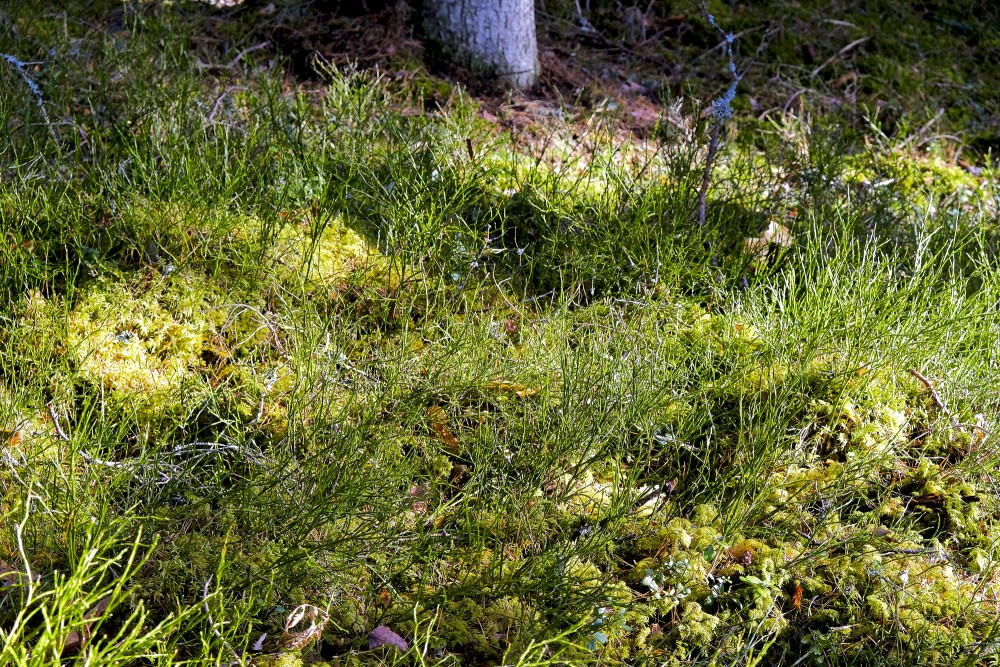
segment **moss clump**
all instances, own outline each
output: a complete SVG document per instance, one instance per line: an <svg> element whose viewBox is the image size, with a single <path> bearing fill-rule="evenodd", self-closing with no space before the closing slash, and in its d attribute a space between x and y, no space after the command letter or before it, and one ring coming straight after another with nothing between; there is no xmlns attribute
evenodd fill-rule
<svg viewBox="0 0 1000 667"><path fill-rule="evenodd" d="M272 261L276 264L278 277L287 282L296 282L303 279L317 289L343 289L352 281L364 280L382 282L388 278L388 264L376 248L339 218L333 218L317 231L308 221L294 222L285 225L281 230L270 252Z"/></svg>
<svg viewBox="0 0 1000 667"><path fill-rule="evenodd" d="M221 294L207 279L197 274L165 278L151 286L99 280L85 290L67 317L67 348L82 377L100 391L112 405L127 409L141 422L153 422L181 409L191 398L205 392L206 386L197 374L204 363L202 356L222 319L222 313L214 309L221 303Z"/></svg>
<svg viewBox="0 0 1000 667"><path fill-rule="evenodd" d="M709 646L720 623L720 619L704 611L698 602L690 602L683 605L681 613L681 619L676 629L679 641L690 647L705 648Z"/></svg>
<svg viewBox="0 0 1000 667"><path fill-rule="evenodd" d="M330 667L330 663L323 661L311 660L302 656L299 652L289 652L272 655L265 655L254 658L253 664L257 667Z"/></svg>

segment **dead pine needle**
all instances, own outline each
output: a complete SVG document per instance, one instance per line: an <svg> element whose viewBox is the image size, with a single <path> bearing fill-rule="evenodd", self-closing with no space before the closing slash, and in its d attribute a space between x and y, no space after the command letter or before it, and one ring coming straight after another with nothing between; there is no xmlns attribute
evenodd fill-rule
<svg viewBox="0 0 1000 667"><path fill-rule="evenodd" d="M910 373L922 383L929 392L938 409L948 418L954 428L960 432L965 433L965 428L950 411L936 390L932 382L917 369L910 369Z"/></svg>

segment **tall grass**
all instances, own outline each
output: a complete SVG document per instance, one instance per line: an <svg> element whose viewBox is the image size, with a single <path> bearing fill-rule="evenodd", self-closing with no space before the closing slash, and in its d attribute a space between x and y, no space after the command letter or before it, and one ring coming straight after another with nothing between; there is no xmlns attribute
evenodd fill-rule
<svg viewBox="0 0 1000 667"><path fill-rule="evenodd" d="M98 31L67 16L14 12L17 31L0 39L0 51L46 62L34 76L50 118L21 87L2 87L1 280L0 419L5 444L0 479L3 661L13 664L224 664L291 660L423 664L972 664L992 656L996 622L993 416L997 391L996 193L984 187L962 202L963 176L931 187L905 175L925 168L890 144L864 149L835 128L787 116L747 127L719 157L702 240L694 221L704 150L698 137L641 150L600 136L552 138L560 163L524 155L458 91L447 109L413 115L380 75L318 66L323 85L286 87L282 69L258 51L217 76L197 64L217 54L191 46L199 9L129 8L119 32ZM795 242L752 257L743 245L775 219L788 226ZM408 650L369 646L370 631L385 624L407 640Z"/></svg>

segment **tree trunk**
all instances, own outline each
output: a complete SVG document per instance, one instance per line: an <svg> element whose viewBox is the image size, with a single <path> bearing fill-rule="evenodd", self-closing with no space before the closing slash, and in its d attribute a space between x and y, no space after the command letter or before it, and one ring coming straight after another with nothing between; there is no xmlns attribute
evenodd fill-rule
<svg viewBox="0 0 1000 667"><path fill-rule="evenodd" d="M445 46L458 61L469 66L482 68L501 77L520 89L528 89L536 83L539 72L535 26L534 0L424 0L425 13L429 32Z"/></svg>

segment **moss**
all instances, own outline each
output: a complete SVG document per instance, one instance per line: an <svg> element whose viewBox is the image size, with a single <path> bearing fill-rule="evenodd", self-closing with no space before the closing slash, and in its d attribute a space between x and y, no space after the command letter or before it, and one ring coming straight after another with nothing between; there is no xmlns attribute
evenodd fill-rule
<svg viewBox="0 0 1000 667"><path fill-rule="evenodd" d="M874 595L869 595L865 600L870 617L879 623L884 624L890 622L894 615L892 611L885 601Z"/></svg>
<svg viewBox="0 0 1000 667"><path fill-rule="evenodd" d="M474 653L480 655L498 655L501 649L500 643L494 633L485 633L484 629L487 622L487 613L483 606L468 597L445 604L441 610L439 629L436 633L448 650Z"/></svg>
<svg viewBox="0 0 1000 667"><path fill-rule="evenodd" d="M205 363L201 355L209 347L224 314L215 308L223 301L218 289L197 273L167 279L151 286L99 280L85 290L67 317L67 343L69 351L81 374L115 406L130 413L141 423L154 423L182 410L207 392L207 385L199 373Z"/></svg>
<svg viewBox="0 0 1000 667"><path fill-rule="evenodd" d="M359 609L359 603L355 600L349 600L336 605L330 612L331 621L337 626L347 633L356 636L363 634L371 629L371 624L366 617Z"/></svg>
<svg viewBox="0 0 1000 667"><path fill-rule="evenodd" d="M970 569L974 572L981 574L987 574L993 567L995 562L992 554L983 549L977 547L970 550L966 560Z"/></svg>
<svg viewBox="0 0 1000 667"><path fill-rule="evenodd" d="M376 248L337 217L325 221L317 236L314 229L318 222L311 219L311 214L303 212L304 221L290 222L283 226L271 250L271 258L279 267L278 278L294 283L302 279L315 288L341 290L346 288L350 281L360 281L381 282L388 278L388 265Z"/></svg>
<svg viewBox="0 0 1000 667"><path fill-rule="evenodd" d="M694 509L691 521L699 526L712 526L719 516L718 510L714 505L706 504L699 504Z"/></svg>
<svg viewBox="0 0 1000 667"><path fill-rule="evenodd" d="M683 604L680 615L680 620L675 630L680 641L690 646L698 648L706 648L711 645L716 630L720 623L720 619L704 611L696 601Z"/></svg>
<svg viewBox="0 0 1000 667"><path fill-rule="evenodd" d="M254 664L258 667L328 667L329 663L309 660L305 660L301 654L297 652L290 652L274 655L267 655L259 656L254 659Z"/></svg>
<svg viewBox="0 0 1000 667"><path fill-rule="evenodd" d="M692 542L693 524L688 520L680 517L676 517L669 522L666 527L666 535L668 540L679 549L686 549L690 547Z"/></svg>

